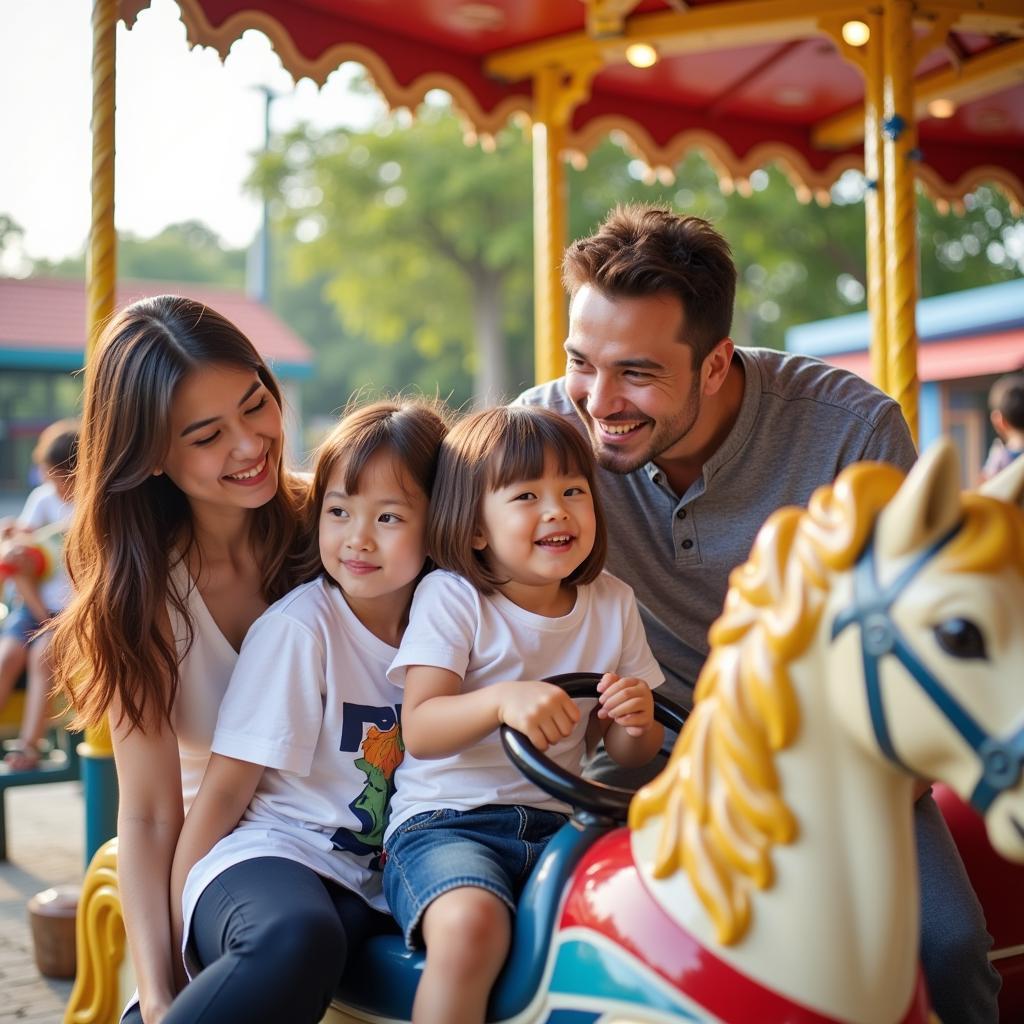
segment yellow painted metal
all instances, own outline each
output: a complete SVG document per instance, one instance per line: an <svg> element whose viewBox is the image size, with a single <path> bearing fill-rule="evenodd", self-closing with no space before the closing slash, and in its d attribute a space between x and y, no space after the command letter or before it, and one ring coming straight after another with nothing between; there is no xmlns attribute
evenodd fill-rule
<svg viewBox="0 0 1024 1024"><path fill-rule="evenodd" d="M956 31L977 33L985 35L1024 36L1024 9L1019 0L921 0L915 6L915 17L931 18L941 12L953 12L956 16L955 25Z"/></svg>
<svg viewBox="0 0 1024 1024"><path fill-rule="evenodd" d="M94 726L86 727L84 743L80 745L79 751L89 757L113 757L113 750L109 727L106 719Z"/></svg>
<svg viewBox="0 0 1024 1024"><path fill-rule="evenodd" d="M915 116L920 119L925 116L928 103L937 98L949 98L960 104L1006 89L1024 81L1024 41L1017 41L992 48L963 62L959 68L944 68L921 77L915 83ZM814 145L823 148L845 149L863 137L865 111L853 109L820 121L813 130L812 137Z"/></svg>
<svg viewBox="0 0 1024 1024"><path fill-rule="evenodd" d="M93 39L92 77L93 87L92 128L92 199L91 226L87 256L87 352L91 352L100 331L113 312L115 304L117 240L114 220L115 96L116 25L118 14L118 0L94 0L92 17Z"/></svg>
<svg viewBox="0 0 1024 1024"><path fill-rule="evenodd" d="M562 154L567 125L576 106L588 97L592 79L600 68L600 63L592 59L581 62L569 75L554 67L542 69L534 76L533 155L535 326L535 380L540 383L556 378L564 372L565 360L563 346L567 330L566 300L561 282L561 261L567 233L567 189L565 168Z"/></svg>
<svg viewBox="0 0 1024 1024"><path fill-rule="evenodd" d="M534 116L532 129L533 163L535 322L535 381L540 383L553 379L564 371L563 345L567 328L566 302L560 279L560 262L566 239L566 209L567 201L565 168L560 155L564 138L566 122L558 117L557 109L562 75L554 69L545 69L534 77Z"/></svg>
<svg viewBox="0 0 1024 1024"><path fill-rule="evenodd" d="M866 19L872 34L865 56L864 159L868 189L865 195L866 250L868 307L871 333L869 345L873 383L884 391L889 391L886 346L887 317L886 312L886 279L884 195L884 147L882 133L884 102L884 59L883 18L879 12L871 12Z"/></svg>
<svg viewBox="0 0 1024 1024"><path fill-rule="evenodd" d="M843 58L857 68L865 79L865 101L861 131L864 139L864 160L867 189L865 197L866 243L866 274L870 328L869 344L872 380L881 390L887 390L886 333L886 294L883 169L884 151L882 135L884 80L884 52L883 19L880 10L873 8L862 13L862 20L869 28L869 38L865 44L853 46L843 36L843 20L832 16L820 19L821 31L832 38Z"/></svg>
<svg viewBox="0 0 1024 1024"><path fill-rule="evenodd" d="M102 846L93 857L83 883L76 920L76 979L63 1018L63 1024L115 1024L130 991L124 992L119 982L119 972L125 956L125 935L117 872L117 839L112 839Z"/></svg>
<svg viewBox="0 0 1024 1024"><path fill-rule="evenodd" d="M860 15L864 5L853 0L818 0L812 5L803 0L739 0L691 8L687 10L634 15L625 22L621 35L611 39L596 39L586 32L576 32L510 49L494 55L485 62L488 72L506 80L519 80L551 66L574 70L584 61L597 59L603 63L625 63L624 49L631 42L646 42L655 46L663 57L677 53L689 53L783 41L817 35L819 17L827 15Z"/></svg>
<svg viewBox="0 0 1024 1024"><path fill-rule="evenodd" d="M584 0L586 7L586 31L595 38L615 36L622 32L625 19L641 0Z"/></svg>
<svg viewBox="0 0 1024 1024"><path fill-rule="evenodd" d="M911 0L884 0L884 109L886 126L883 175L886 264L886 304L887 390L899 402L916 443L918 436L918 413L917 342L915 315L917 292L916 206L913 162L916 139L913 99L914 43ZM893 127L895 118L902 121L898 128Z"/></svg>

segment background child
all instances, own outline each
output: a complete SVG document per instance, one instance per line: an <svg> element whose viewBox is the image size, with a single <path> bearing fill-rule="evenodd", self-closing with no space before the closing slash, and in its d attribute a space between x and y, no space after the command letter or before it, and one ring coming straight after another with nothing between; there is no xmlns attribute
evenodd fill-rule
<svg viewBox="0 0 1024 1024"><path fill-rule="evenodd" d="M999 377L990 390L989 397L990 417L997 436L991 447L982 471L982 480L988 479L1007 466L1024 451L1024 373L1019 371Z"/></svg>
<svg viewBox="0 0 1024 1024"><path fill-rule="evenodd" d="M425 566L428 498L446 420L433 405L417 401L383 401L350 412L319 449L309 505L309 580L268 609L250 628L220 708L209 767L182 830L172 873L172 907L183 906L187 966L196 977L174 1002L164 1022L317 1022L324 1013L344 969L347 950L390 923L380 886L380 850L393 773L402 756L398 717L402 691L385 678L406 624L413 590Z"/></svg>
<svg viewBox="0 0 1024 1024"><path fill-rule="evenodd" d="M611 755L631 765L648 760L659 748L663 729L654 723L651 687L664 679L648 647L631 588L602 571L606 549L604 522L594 489L594 465L589 445L565 419L531 407L503 407L474 414L455 426L442 446L428 533L430 554L443 569L426 577L415 595L409 628L388 677L404 686L403 732L408 754L398 772L386 842L385 891L410 948L422 937L428 957L412 1011L415 1022L483 1022L488 994L508 952L515 900L546 842L565 823L567 807L528 782L504 755L497 730L502 722L518 729L565 768L578 772L585 747L603 735ZM588 716L545 676L572 671L603 672L600 701Z"/></svg>
<svg viewBox="0 0 1024 1024"><path fill-rule="evenodd" d="M16 745L4 756L4 763L14 772L34 769L40 758L39 743L46 728L48 697L53 682L48 650L52 634L42 628L67 603L71 588L63 562L63 536L73 512L72 495L76 468L79 424L76 420L60 420L42 430L32 456L45 480L29 494L19 517L0 531L4 544L4 561L14 565L22 564L25 571L12 573L9 579L17 598L4 621L0 638L0 707L6 702L21 672L27 669L27 687L25 708ZM24 558L24 546L36 546L42 533L50 556L44 578L39 578Z"/></svg>

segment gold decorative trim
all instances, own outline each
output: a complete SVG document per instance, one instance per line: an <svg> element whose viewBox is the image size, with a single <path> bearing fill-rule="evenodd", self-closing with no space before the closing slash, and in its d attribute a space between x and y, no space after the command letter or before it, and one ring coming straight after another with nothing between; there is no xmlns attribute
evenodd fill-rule
<svg viewBox="0 0 1024 1024"><path fill-rule="evenodd" d="M741 159L721 137L702 129L689 130L676 135L664 146L656 144L647 131L632 120L618 115L606 115L592 120L581 130L570 135L566 144L569 151L587 152L614 131L622 133L627 139L627 148L651 167L651 179L671 180L672 170L692 148L700 148L717 175L724 194L736 191L746 193L750 175L757 169L772 164L778 166L793 186L799 199L804 203L814 199L823 204L828 204L830 188L845 170L863 168L862 158L856 154L845 154L835 157L823 171L815 171L797 150L783 143L767 142L756 145Z"/></svg>
<svg viewBox="0 0 1024 1024"><path fill-rule="evenodd" d="M217 29L207 21L200 0L177 0L190 45L209 45L225 58L233 42L247 29L256 29L266 35L286 70L296 79L308 77L319 85L343 62L355 61L365 68L390 109L413 109L435 88L448 92L467 128L467 140L472 142L495 135L512 119L532 116L532 98L525 94L505 98L492 111L484 111L469 87L454 76L443 72L427 73L405 87L396 80L385 60L369 48L355 44L337 44L312 61L299 53L285 27L268 15L254 10L239 11ZM683 131L664 146L657 144L640 124L622 115L606 115L589 121L580 131L568 133L562 153L565 158L590 151L614 129L624 133L636 155L652 167L651 180L672 181L672 169L692 146L700 147L716 171L724 191L744 191L752 171L773 162L780 167L802 201L827 202L831 186L846 169L863 169L862 157L853 153L837 156L823 171L814 171L800 152L782 143L766 142L755 147L741 159L722 138L704 130ZM946 182L934 170L920 164L916 173L929 197L952 204L980 183L992 183L1005 194L1018 212L1024 203L1024 184L1016 175L996 167L975 168L954 184ZM121 15L130 28L150 0L121 0Z"/></svg>
<svg viewBox="0 0 1024 1024"><path fill-rule="evenodd" d="M246 10L237 12L216 28L207 19L200 0L177 0L189 44L213 47L222 59L226 58L234 42L247 30L258 30L266 36L285 69L294 79L309 78L320 87L342 63L352 61L364 66L390 109L407 108L413 111L429 92L437 88L448 93L461 114L470 120L480 134L495 134L505 125L514 112L531 110L531 97L526 94L504 98L490 111L485 111L469 87L456 77L444 72L433 72L422 75L406 87L397 81L384 58L365 46L353 43L334 44L313 61L300 53L287 30L279 21L260 11ZM133 0L125 13L125 21L131 27L142 7L137 0Z"/></svg>
<svg viewBox="0 0 1024 1024"><path fill-rule="evenodd" d="M102 845L92 859L84 880L76 919L77 966L75 982L63 1019L63 1024L114 1024L118 1021L124 996L118 983L120 966L124 957L126 941L117 874L117 838Z"/></svg>
<svg viewBox="0 0 1024 1024"><path fill-rule="evenodd" d="M953 183L948 182L927 165L917 165L917 180L925 193L940 208L944 205L962 214L964 208L963 197L983 185L995 188L1006 198L1010 205L1011 213L1018 218L1024 211L1024 181L1008 170L992 165L982 165L971 169Z"/></svg>

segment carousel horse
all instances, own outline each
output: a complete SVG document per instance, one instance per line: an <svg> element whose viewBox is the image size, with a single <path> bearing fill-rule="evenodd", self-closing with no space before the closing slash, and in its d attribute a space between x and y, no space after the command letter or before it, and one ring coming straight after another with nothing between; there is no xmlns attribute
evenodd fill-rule
<svg viewBox="0 0 1024 1024"><path fill-rule="evenodd" d="M1024 862L1024 628L1024 458L1007 469L981 494L961 493L955 449L941 441L906 476L883 464L856 464L815 493L807 509L780 509L761 529L748 562L734 571L724 611L709 633L711 652L697 685L695 705L664 772L634 796L561 773L518 734L505 733L507 750L532 779L575 804L575 818L552 841L521 899L510 957L493 994L487 1020L563 1024L677 1021L891 1024L931 1019L918 961L918 899L912 818L914 779L941 780L983 815L992 845L1006 857ZM405 951L398 935L373 938L351 963L327 1022L407 1021L423 955ZM628 809L629 828L613 827Z"/></svg>

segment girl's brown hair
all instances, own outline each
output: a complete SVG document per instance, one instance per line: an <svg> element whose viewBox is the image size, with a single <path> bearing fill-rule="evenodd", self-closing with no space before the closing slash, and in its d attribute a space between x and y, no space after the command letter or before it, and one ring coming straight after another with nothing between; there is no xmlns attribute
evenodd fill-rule
<svg viewBox="0 0 1024 1024"><path fill-rule="evenodd" d="M78 457L73 524L66 540L66 560L76 593L57 620L52 645L56 684L74 704L78 726L97 724L117 697L132 727L141 728L145 721L170 721L179 681L178 668L182 653L167 629L166 607L169 603L187 625L186 645L191 645L194 627L187 609L188 595L170 585L170 562L197 552L189 500L166 475L153 475L169 449L171 412L176 388L185 377L208 366L226 366L255 371L280 408L282 401L279 386L255 348L233 324L202 303L173 295L141 300L123 309L109 324L88 366ZM278 599L294 585L304 485L279 466L278 493L266 504L250 513L250 539L261 573L261 592L267 603Z"/></svg>
<svg viewBox="0 0 1024 1024"><path fill-rule="evenodd" d="M439 449L448 429L449 414L443 403L427 399L394 397L362 405L350 405L338 423L317 448L313 481L309 492L305 523L306 545L299 567L300 579L308 581L325 572L319 548L319 521L330 477L340 462L344 467L344 489L350 495L358 493L359 479L370 460L382 452L391 455L399 461L415 484L429 499L434 483ZM327 582L337 585L333 577L326 573Z"/></svg>
<svg viewBox="0 0 1024 1024"><path fill-rule="evenodd" d="M589 555L564 582L572 584L592 583L603 570L607 552L607 535L604 515L597 491L595 465L590 444L563 417L542 408L523 406L501 406L469 415L452 428L441 447L428 524L427 547L436 565L466 577L481 593L488 594L507 581L488 568L483 552L474 549L473 540L481 526L483 499L487 493L520 481L542 478L547 458L554 458L561 474L579 473L589 482L595 513L595 543Z"/></svg>

